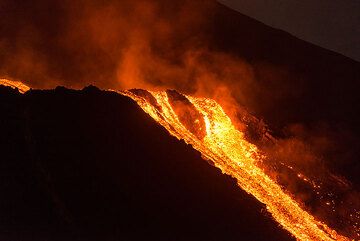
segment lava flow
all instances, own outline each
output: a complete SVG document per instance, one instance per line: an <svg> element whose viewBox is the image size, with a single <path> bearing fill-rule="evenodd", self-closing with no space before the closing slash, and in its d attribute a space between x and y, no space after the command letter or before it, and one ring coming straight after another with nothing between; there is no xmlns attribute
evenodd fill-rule
<svg viewBox="0 0 360 241"><path fill-rule="evenodd" d="M204 158L209 160L224 173L236 178L238 184L241 188L264 204L273 217L281 226L292 234L297 240L350 240L339 234L322 222L316 220L314 216L302 209L298 203L288 194L284 191L278 183L270 178L258 164L266 158L258 149L256 146L250 143L244 138L244 134L235 128L231 120L226 114L218 103L212 99L191 97L182 95L175 91L153 92L135 89L137 90L124 91L120 93L130 97L137 102L139 106L155 120L164 127L174 136L180 139L191 145L202 154Z"/></svg>
<svg viewBox="0 0 360 241"><path fill-rule="evenodd" d="M246 140L244 133L236 129L231 120L217 102L211 99L186 96L172 90L157 92L135 89L127 91L121 91L120 94L130 97L147 113L156 121L168 130L171 135L183 140L201 153L203 157L212 163L224 173L235 178L239 186L248 193L252 195L262 203L266 205L266 209L281 226L288 231L298 240L350 240L349 238L342 236L306 211L287 193L281 187L278 183L267 175L260 165L267 158L256 146ZM22 93L29 91L29 87L19 82L0 79L0 85L16 88Z"/></svg>
<svg viewBox="0 0 360 241"><path fill-rule="evenodd" d="M16 89L18 89L20 93L24 93L29 90L31 90L29 89L31 88L26 85L18 81L14 81L6 79L0 79L0 85L2 85L10 87Z"/></svg>

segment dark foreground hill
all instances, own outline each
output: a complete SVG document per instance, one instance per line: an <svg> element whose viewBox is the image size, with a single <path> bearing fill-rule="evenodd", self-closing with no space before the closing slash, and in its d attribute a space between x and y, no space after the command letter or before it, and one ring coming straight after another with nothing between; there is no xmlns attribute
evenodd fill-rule
<svg viewBox="0 0 360 241"><path fill-rule="evenodd" d="M237 187L235 181L201 159L200 154L189 146L171 136L148 116L131 99L112 92L101 91L93 87L78 91L62 88L46 91L31 91L22 95L11 89L0 86L0 140L1 144L0 173L0 239L9 241L46 240L187 240L252 240L291 240L290 235L279 227L256 200Z"/></svg>

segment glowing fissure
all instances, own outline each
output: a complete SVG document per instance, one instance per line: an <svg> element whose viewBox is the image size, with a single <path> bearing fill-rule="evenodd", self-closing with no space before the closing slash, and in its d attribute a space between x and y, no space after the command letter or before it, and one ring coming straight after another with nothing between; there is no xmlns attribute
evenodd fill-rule
<svg viewBox="0 0 360 241"><path fill-rule="evenodd" d="M299 204L288 194L256 164L266 158L258 149L256 146L250 143L244 138L244 134L236 129L220 105L213 100L205 98L186 97L196 109L203 116L206 133L204 138L199 138L185 127L180 118L169 101L169 92L151 92L135 90L119 92L122 94L130 97L137 102L139 106L155 120L164 127L174 136L183 140L201 153L205 159L212 161L217 168L221 169L222 172L235 178L241 188L267 206L266 209L281 226L288 231L298 240L350 240L339 234L325 224L317 220L310 214L301 208ZM194 124L198 124L199 119L189 120ZM185 123L188 125L192 123Z"/></svg>

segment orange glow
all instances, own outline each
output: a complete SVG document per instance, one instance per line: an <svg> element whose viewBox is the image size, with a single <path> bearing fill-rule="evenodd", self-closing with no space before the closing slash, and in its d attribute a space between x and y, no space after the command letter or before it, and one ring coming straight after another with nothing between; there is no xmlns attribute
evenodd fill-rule
<svg viewBox="0 0 360 241"><path fill-rule="evenodd" d="M122 94L130 97L137 102L139 106L155 120L169 131L171 135L183 140L201 153L204 158L209 160L225 174L235 177L239 186L248 193L252 195L265 205L268 211L279 224L293 235L297 240L350 240L339 234L322 222L318 221L309 213L302 209L298 203L285 191L260 168L258 164L262 161L266 160L266 156L260 152L256 146L250 143L244 138L244 134L236 129L229 118L218 103L211 99L186 96L186 98L196 110L198 114L196 118L191 118L196 114L187 112L181 112L174 108L174 98L179 99L178 94L174 96L173 91L159 92L154 92L139 90L122 91ZM192 130L187 127L192 124L197 125L202 129L201 123L203 123L205 130L205 135L203 136ZM200 114L202 120L198 119Z"/></svg>
<svg viewBox="0 0 360 241"><path fill-rule="evenodd" d="M14 81L5 79L0 79L0 85L8 86L15 89L18 89L20 93L24 93L28 91L29 89L30 91L30 87L26 86L26 85L18 81Z"/></svg>

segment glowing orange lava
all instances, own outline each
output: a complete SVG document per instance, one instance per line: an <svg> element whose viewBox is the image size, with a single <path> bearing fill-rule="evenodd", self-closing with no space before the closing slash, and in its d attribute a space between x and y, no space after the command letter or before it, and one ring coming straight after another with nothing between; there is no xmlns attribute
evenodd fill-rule
<svg viewBox="0 0 360 241"><path fill-rule="evenodd" d="M231 120L215 100L181 95L175 91L153 92L142 90L120 91L119 93L131 98L147 113L156 121L168 130L171 135L183 140L201 153L204 158L209 160L225 174L234 177L241 188L266 205L266 209L281 226L292 234L296 239L305 241L316 240L350 240L329 227L324 223L317 220L309 213L302 209L298 203L287 193L282 189L280 185L270 178L258 164L266 158L257 147L246 140L243 133L235 128ZM16 88L22 93L29 91L29 87L19 82L0 79L0 84Z"/></svg>
<svg viewBox="0 0 360 241"><path fill-rule="evenodd" d="M202 120L196 119L191 119L192 113L186 123L181 119L187 119L179 115L190 115L186 113L180 113L174 109L173 96L169 97L170 92L150 92L138 90L120 92L123 94L130 97L137 102L139 106L155 120L169 131L174 136L183 140L197 150L202 153L203 157L213 162L215 166L222 170L222 172L236 178L239 186L244 190L255 197L261 202L266 205L267 210L282 227L290 232L297 240L350 240L339 234L325 224L317 220L310 214L301 208L297 202L288 194L257 165L262 160L266 157L260 152L256 146L250 143L244 138L244 134L236 129L229 118L218 103L211 99L186 96L188 100L201 115L205 124L205 136L202 137L185 127L191 124L197 124Z"/></svg>
<svg viewBox="0 0 360 241"><path fill-rule="evenodd" d="M14 81L5 79L0 79L0 85L8 86L15 89L18 89L20 93L24 93L28 91L29 89L30 91L30 87L26 86L26 85L18 81Z"/></svg>

